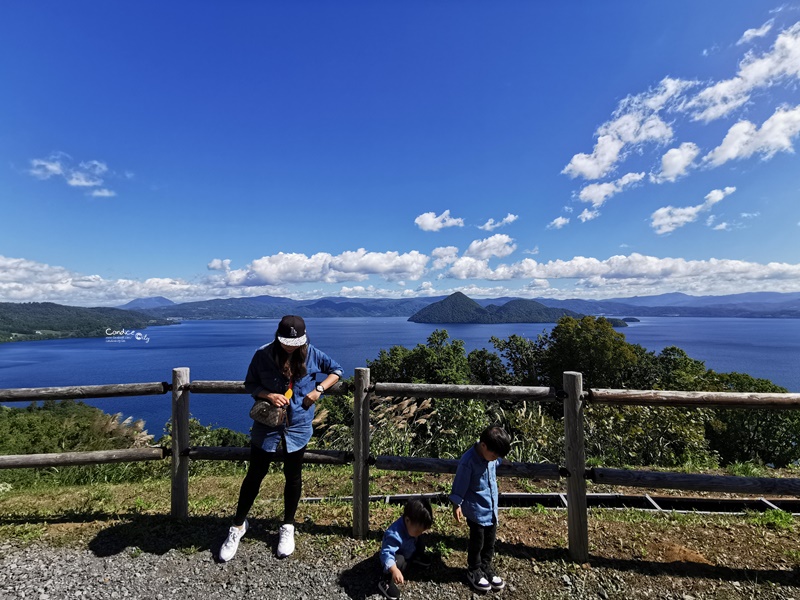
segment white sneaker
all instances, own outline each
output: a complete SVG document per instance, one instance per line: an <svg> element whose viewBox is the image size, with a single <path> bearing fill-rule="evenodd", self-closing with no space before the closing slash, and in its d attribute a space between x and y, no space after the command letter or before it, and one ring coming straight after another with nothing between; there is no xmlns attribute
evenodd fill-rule
<svg viewBox="0 0 800 600"><path fill-rule="evenodd" d="M225 541L222 545L219 552L219 558L222 562L226 562L232 559L236 554L240 540L249 528L248 520L245 520L242 527L230 526L229 533Z"/></svg>
<svg viewBox="0 0 800 600"><path fill-rule="evenodd" d="M295 549L294 535L295 529L294 525L290 524L283 524L279 530L279 540L277 550L277 554L278 558L284 558L292 554Z"/></svg>

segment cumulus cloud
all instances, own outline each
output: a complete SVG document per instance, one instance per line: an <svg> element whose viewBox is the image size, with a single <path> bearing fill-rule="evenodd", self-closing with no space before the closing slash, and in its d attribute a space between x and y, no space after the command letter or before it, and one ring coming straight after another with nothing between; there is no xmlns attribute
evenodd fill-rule
<svg viewBox="0 0 800 600"><path fill-rule="evenodd" d="M61 266L54 266L22 258L7 257L0 255L0 301L16 302L47 301L80 306L118 305L138 297L164 296L177 300L184 299L192 299L199 288L180 279L164 278L150 278L140 281L125 279L109 280L97 275L87 275L73 272Z"/></svg>
<svg viewBox="0 0 800 600"><path fill-rule="evenodd" d="M567 225L570 221L570 219L565 217L558 217L552 221L547 225L547 229L560 229Z"/></svg>
<svg viewBox="0 0 800 600"><path fill-rule="evenodd" d="M580 177L590 180L602 178L612 172L618 163L624 156L624 148L629 147L635 148L647 143L663 144L669 142L674 136L671 126L658 114L677 101L683 91L696 83L667 77L663 79L655 89L651 89L643 93L628 96L620 102L610 121L603 124L596 131L597 141L591 154L581 153L575 154L561 173L573 178Z"/></svg>
<svg viewBox="0 0 800 600"><path fill-rule="evenodd" d="M736 45L741 45L749 43L754 39L764 37L771 31L775 19L771 19L758 28L747 29L742 36L736 43Z"/></svg>
<svg viewBox="0 0 800 600"><path fill-rule="evenodd" d="M417 217L414 222L422 231L438 231L446 227L455 227L453 226L463 227L464 223L462 218L455 218L450 216L450 210L445 210L442 214L437 216L434 212L423 213Z"/></svg>
<svg viewBox="0 0 800 600"><path fill-rule="evenodd" d="M466 281L464 286L438 289L429 281L422 281L416 289L387 288L369 284L342 287L340 295L351 297L410 297L445 294L461 291L475 297L520 296L540 294L544 289L550 297L606 298L624 295L650 295L678 289L692 294L717 294L734 293L742 290L800 292L800 264L776 263L758 263L714 258L696 261L674 258L660 258L633 253L604 259L576 256L571 259L542 262L527 258L515 263L490 268L486 259L460 257L453 264L445 280ZM239 297L264 293L261 286L230 287L224 280L228 273L193 282L170 278L151 278L141 281L126 279L109 280L97 275L79 274L59 266L53 266L25 259L0 256L0 302L49 301L78 306L118 305L136 298L162 295L178 302L212 298ZM269 293L299 297L319 297L320 290L301 292L297 288L273 286ZM523 287L488 287L465 280L522 281ZM551 280L559 280L559 287L550 287ZM224 261L208 263L224 268Z"/></svg>
<svg viewBox="0 0 800 600"><path fill-rule="evenodd" d="M454 246L449 246L445 247L439 247L434 249L431 253L431 255L434 260L432 264L432 269L437 270L441 269L454 262L458 257L458 248Z"/></svg>
<svg viewBox="0 0 800 600"><path fill-rule="evenodd" d="M317 253L311 256L299 253L283 253L262 257L253 261L245 268L227 272L225 281L228 286L270 286L311 282L338 283L349 281L364 281L372 275L377 275L391 281L410 280L418 280L424 273L429 257L416 251L406 253L392 252L369 252L362 248L355 251L347 251L335 256L327 253Z"/></svg>
<svg viewBox="0 0 800 600"><path fill-rule="evenodd" d="M600 212L596 210L584 209L577 218L582 222L586 222L593 219L597 218L600 214Z"/></svg>
<svg viewBox="0 0 800 600"><path fill-rule="evenodd" d="M717 189L710 192L706 195L705 200L702 204L694 206L682 207L677 207L668 206L657 209L651 216L651 226L658 235L669 233L692 222L696 221L700 214L709 210L718 202L735 191L736 187L727 187L723 190Z"/></svg>
<svg viewBox="0 0 800 600"><path fill-rule="evenodd" d="M509 255L515 251L517 247L512 238L504 234L496 234L488 238L481 240L476 240L472 242L465 252L463 256L481 259L487 259L491 257L504 257Z"/></svg>
<svg viewBox="0 0 800 600"><path fill-rule="evenodd" d="M604 204L607 199L642 180L645 176L645 173L629 173L618 179L612 182L590 184L584 187L580 192L578 197L581 201L591 203L594 208L598 208Z"/></svg>
<svg viewBox="0 0 800 600"><path fill-rule="evenodd" d="M45 180L55 177L63 178L68 186L82 188L97 188L104 185L104 179L109 170L106 163L96 160L82 161L76 165L71 156L63 152L55 152L45 159L38 158L32 159L27 173L40 180ZM114 197L117 193L107 188L93 190L87 194L94 197Z"/></svg>
<svg viewBox="0 0 800 600"><path fill-rule="evenodd" d="M650 175L650 181L656 183L669 182L673 182L680 177L686 174L700 152L700 148L695 144L691 142L684 142L679 147L668 150L661 158L661 169L659 173Z"/></svg>
<svg viewBox="0 0 800 600"><path fill-rule="evenodd" d="M749 101L754 91L772 86L784 80L797 80L800 76L800 21L778 35L771 49L763 54L747 53L740 63L735 77L712 84L703 89L693 98L684 104L683 108L692 114L692 118L699 121L708 122L726 116Z"/></svg>
<svg viewBox="0 0 800 600"><path fill-rule="evenodd" d="M226 271L230 270L231 259L214 259L208 263L207 267L209 270Z"/></svg>
<svg viewBox="0 0 800 600"><path fill-rule="evenodd" d="M751 122L746 120L739 121L730 128L721 144L706 155L702 160L715 168L731 160L748 158L755 154L760 154L764 160L771 158L779 151L794 153L793 140L800 132L800 105L793 108L782 107L777 109L759 128Z"/></svg>
<svg viewBox="0 0 800 600"><path fill-rule="evenodd" d="M515 215L511 213L508 213L505 218L498 222L495 222L493 218L490 218L485 224L478 227L480 229L487 231L491 231L505 225L512 223L518 219L518 215Z"/></svg>

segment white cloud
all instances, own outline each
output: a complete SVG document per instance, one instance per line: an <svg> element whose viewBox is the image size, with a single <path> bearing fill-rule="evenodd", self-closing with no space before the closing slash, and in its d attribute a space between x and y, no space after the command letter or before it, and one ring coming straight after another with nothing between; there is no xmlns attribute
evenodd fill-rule
<svg viewBox="0 0 800 600"><path fill-rule="evenodd" d="M691 142L684 142L679 147L668 150L661 158L661 171L657 174L651 174L650 179L653 183L673 182L680 177L686 174L689 169L700 152L699 146Z"/></svg>
<svg viewBox="0 0 800 600"><path fill-rule="evenodd" d="M62 177L69 187L77 187L92 188L104 185L104 177L109 170L107 164L101 161L95 160L84 161L75 166L71 156L63 152L55 152L45 159L31 159L28 173L38 179L45 180L55 177ZM116 192L105 187L100 189L91 191L88 195L94 197L103 197L107 198L116 196Z"/></svg>
<svg viewBox="0 0 800 600"><path fill-rule="evenodd" d="M47 159L33 159L30 161L31 167L28 173L39 179L46 180L53 176L60 176L64 175L64 167L62 164L62 157L67 156L60 153L56 153Z"/></svg>
<svg viewBox="0 0 800 600"><path fill-rule="evenodd" d="M511 213L508 213L507 216L500 221L496 223L493 218L490 218L485 224L478 227L480 229L488 231L491 231L499 227L512 223L518 219L518 215L515 215Z"/></svg>
<svg viewBox="0 0 800 600"><path fill-rule="evenodd" d="M582 189L579 194L580 201L591 203L594 208L598 208L602 206L607 199L642 180L645 176L645 173L629 173L618 179L612 182L589 184Z"/></svg>
<svg viewBox="0 0 800 600"><path fill-rule="evenodd" d="M673 137L672 127L662 119L659 113L676 103L684 91L696 83L667 77L662 80L656 88L636 95L631 95L622 100L609 121L601 125L596 131L597 141L591 154L580 153L574 155L562 173L574 178L579 176L589 180L601 178L612 172L618 162L626 156L623 150L627 147L638 147L646 143L664 144L670 141Z"/></svg>
<svg viewBox="0 0 800 600"><path fill-rule="evenodd" d="M597 218L600 214L600 212L596 210L584 209L577 218L582 222L586 222L593 219Z"/></svg>
<svg viewBox="0 0 800 600"><path fill-rule="evenodd" d="M537 255L538 255L540 251L538 246L536 246L532 249L523 251L524 254Z"/></svg>
<svg viewBox="0 0 800 600"><path fill-rule="evenodd" d="M263 257L253 261L245 268L226 272L225 284L232 286L272 286L310 282L337 283L349 281L365 281L372 275L377 275L391 281L410 280L418 280L424 273L429 257L416 251L406 253L392 252L368 252L362 248L355 251L347 251L335 256L325 253L319 253L309 256L299 253L281 253Z"/></svg>
<svg viewBox="0 0 800 600"><path fill-rule="evenodd" d="M562 174L566 174L573 178L580 176L588 180L597 179L604 176L613 169L619 159L620 154L624 146L624 142L611 135L605 135L599 137L594 147L592 154L579 153L574 155L566 167L562 170Z"/></svg>
<svg viewBox="0 0 800 600"><path fill-rule="evenodd" d="M214 259L208 263L207 267L209 270L228 271L230 270L231 259Z"/></svg>
<svg viewBox="0 0 800 600"><path fill-rule="evenodd" d="M758 28L753 28L746 30L740 39L736 43L736 45L742 45L750 42L754 39L766 36L772 28L775 19L771 19Z"/></svg>
<svg viewBox="0 0 800 600"><path fill-rule="evenodd" d="M449 246L445 247L439 247L434 249L431 253L431 255L434 260L432 265L432 269L437 270L441 269L454 262L458 257L458 248L454 246Z"/></svg>
<svg viewBox="0 0 800 600"><path fill-rule="evenodd" d="M747 219L756 218L760 216L760 212L756 212L754 213L741 213L740 216Z"/></svg>
<svg viewBox="0 0 800 600"><path fill-rule="evenodd" d="M800 78L800 21L780 33L771 49L759 56L751 52L747 53L741 62L735 77L715 83L702 90L684 105L684 109L691 111L693 119L707 122L726 116L749 101L752 93L757 89L770 87L782 81Z"/></svg>
<svg viewBox="0 0 800 600"><path fill-rule="evenodd" d="M780 107L759 128L749 121L743 120L738 122L731 127L720 145L705 156L702 161L715 167L719 166L731 160L748 158L755 154L760 154L765 160L771 158L779 151L794 153L793 140L800 132L800 105L793 108Z"/></svg>
<svg viewBox="0 0 800 600"><path fill-rule="evenodd" d="M512 238L504 234L496 234L486 239L473 241L465 252L463 256L481 259L487 259L491 257L504 257L509 255L515 251L517 247Z"/></svg>
<svg viewBox="0 0 800 600"><path fill-rule="evenodd" d="M677 258L660 258L633 253L604 259L578 256L568 260L556 260L540 263L530 258L491 269L487 261L464 256L458 259L448 274L450 280L520 281L524 287L484 286L477 282L466 281L464 286L438 289L429 281L422 281L416 289L389 289L369 284L341 288L340 295L351 297L407 297L441 295L461 291L475 297L532 296L546 292L549 297L605 298L629 295L648 295L678 290L692 294L722 294L749 291L800 292L800 264L776 263L760 263L714 258L696 261ZM140 281L126 279L108 280L96 275L86 275L25 259L0 256L0 301L25 302L48 301L80 306L99 306L118 305L136 298L162 295L177 302L214 298L254 296L265 293L261 286L227 287L224 274L193 282L170 278L151 278ZM325 293L319 289L304 291L289 286L273 286L269 293L298 298L316 298ZM549 285L553 280L560 282L557 288Z"/></svg>
<svg viewBox="0 0 800 600"><path fill-rule="evenodd" d="M730 230L730 225L726 222L722 222L713 227L714 232L715 231L726 231Z"/></svg>
<svg viewBox="0 0 800 600"><path fill-rule="evenodd" d="M723 190L713 190L706 195L705 202L699 205L684 207L677 207L668 206L657 209L651 216L651 227L660 235L671 232L692 222L696 221L700 213L709 211L712 206L735 191L736 187L727 187Z"/></svg>
<svg viewBox="0 0 800 600"><path fill-rule="evenodd" d="M565 217L558 217L552 221L547 225L547 229L560 229L567 225L570 221L570 219Z"/></svg>
<svg viewBox="0 0 800 600"><path fill-rule="evenodd" d="M445 210L442 214L438 216L433 212L424 213L415 218L415 223L422 231L438 231L443 228L456 226L463 227L464 223L462 218L456 218L450 217L450 210Z"/></svg>

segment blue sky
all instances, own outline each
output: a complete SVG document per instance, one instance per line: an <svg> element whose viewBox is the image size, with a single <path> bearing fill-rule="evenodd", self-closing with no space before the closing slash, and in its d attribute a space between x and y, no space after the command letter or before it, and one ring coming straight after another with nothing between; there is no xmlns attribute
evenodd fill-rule
<svg viewBox="0 0 800 600"><path fill-rule="evenodd" d="M604 298L678 291L698 295L761 291L800 291L800 160L800 5L729 0L696 2L254 2L9 2L0 3L0 301L49 301L77 305L118 305L138 297L161 295L179 301L267 294L292 297L410 297L464 292L473 297Z"/></svg>

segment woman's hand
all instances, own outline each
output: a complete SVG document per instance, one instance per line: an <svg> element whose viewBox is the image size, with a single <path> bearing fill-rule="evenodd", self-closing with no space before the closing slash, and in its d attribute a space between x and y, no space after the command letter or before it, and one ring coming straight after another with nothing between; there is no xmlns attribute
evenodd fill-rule
<svg viewBox="0 0 800 600"><path fill-rule="evenodd" d="M290 401L284 395L277 393L268 393L265 398L267 400L274 406L280 408L289 405Z"/></svg>
<svg viewBox="0 0 800 600"><path fill-rule="evenodd" d="M310 408L312 404L314 404L322 395L321 393L315 390L313 390L306 394L303 401L303 407L306 409Z"/></svg>

